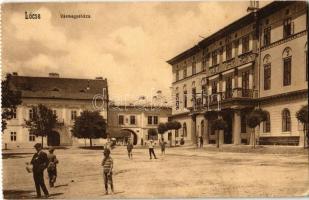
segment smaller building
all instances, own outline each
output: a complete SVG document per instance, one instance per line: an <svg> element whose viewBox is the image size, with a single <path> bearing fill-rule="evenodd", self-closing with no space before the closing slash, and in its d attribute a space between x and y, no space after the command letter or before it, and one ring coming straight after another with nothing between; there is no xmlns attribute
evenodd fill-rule
<svg viewBox="0 0 309 200"><path fill-rule="evenodd" d="M32 107L41 104L53 110L57 117L57 125L54 129L53 133L43 139L44 145L55 146L68 146L76 144L81 144L83 145L89 142L87 140L74 138L71 133L76 117L84 110L100 110L100 114L107 120L108 91L107 88L107 80L100 77L93 79L62 78L56 73L50 73L48 77L41 77L21 76L14 72L9 84L11 89L21 91L22 104L18 106L12 119L8 121L7 129L3 131L2 138L2 146L9 148L18 148L32 147L36 142L41 142L41 138L34 135L25 127L25 120L29 120L33 115ZM94 145L98 144L103 144L103 139L96 139L92 141Z"/></svg>
<svg viewBox="0 0 309 200"><path fill-rule="evenodd" d="M159 123L163 123L167 122L172 112L171 108L166 104L160 104L149 102L143 99L134 102L118 103L113 104L109 106L108 121L109 133L111 138L119 138L127 133L134 145L142 145L147 142L150 137L148 135L148 130L152 128L157 129ZM164 140L172 142L172 133L168 132L164 134ZM158 140L161 138L160 134L159 136L154 138Z"/></svg>

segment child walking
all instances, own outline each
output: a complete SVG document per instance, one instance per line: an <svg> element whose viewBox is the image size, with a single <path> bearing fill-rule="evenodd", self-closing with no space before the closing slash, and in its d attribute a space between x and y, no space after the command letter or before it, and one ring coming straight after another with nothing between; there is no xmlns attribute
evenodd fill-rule
<svg viewBox="0 0 309 200"><path fill-rule="evenodd" d="M112 193L114 193L113 183L112 174L113 165L113 161L110 155L110 151L109 149L105 149L104 152L104 158L102 162L103 170L103 175L105 187L105 193L107 196L108 192L108 183L110 183L110 185Z"/></svg>

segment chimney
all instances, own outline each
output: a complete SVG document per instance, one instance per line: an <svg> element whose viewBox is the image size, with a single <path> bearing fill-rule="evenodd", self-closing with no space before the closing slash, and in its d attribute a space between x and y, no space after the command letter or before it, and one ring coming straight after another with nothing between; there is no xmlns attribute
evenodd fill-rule
<svg viewBox="0 0 309 200"><path fill-rule="evenodd" d="M59 76L60 78L59 73L49 73L49 77L55 78L59 78Z"/></svg>
<svg viewBox="0 0 309 200"><path fill-rule="evenodd" d="M97 77L94 79L99 80L103 80L103 77Z"/></svg>
<svg viewBox="0 0 309 200"><path fill-rule="evenodd" d="M14 76L18 76L18 73L16 72L12 72L13 77Z"/></svg>

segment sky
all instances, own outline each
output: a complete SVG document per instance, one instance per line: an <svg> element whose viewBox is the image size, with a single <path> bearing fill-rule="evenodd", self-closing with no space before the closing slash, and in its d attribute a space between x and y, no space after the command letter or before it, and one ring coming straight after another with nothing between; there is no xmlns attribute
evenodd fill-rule
<svg viewBox="0 0 309 200"><path fill-rule="evenodd" d="M136 99L140 96L151 97L157 90L161 90L164 95L170 95L172 80L172 68L166 61L198 43L204 37L208 36L241 17L247 14L248 1L235 2L209 1L201 1L199 2L142 2L60 3L9 3L2 5L2 77L8 72L16 72L20 75L33 76L47 76L51 72L59 73L60 77L81 78L91 78L100 77L107 78L109 87L110 98L114 100L126 99ZM87 14L92 18L66 19L60 18L60 14ZM40 20L33 20L25 19L25 11L40 14ZM269 2L261 2L260 7L265 5Z"/></svg>

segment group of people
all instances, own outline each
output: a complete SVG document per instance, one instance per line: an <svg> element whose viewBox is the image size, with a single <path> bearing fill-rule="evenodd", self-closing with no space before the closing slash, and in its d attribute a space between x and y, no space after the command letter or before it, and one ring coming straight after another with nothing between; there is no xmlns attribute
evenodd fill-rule
<svg viewBox="0 0 309 200"><path fill-rule="evenodd" d="M28 172L32 172L36 190L37 198L41 198L41 188L44 193L46 199L49 197L49 193L44 181L44 170L47 169L49 180L49 186L53 188L56 181L57 175L57 165L59 162L54 153L55 149L50 147L49 154L44 152L41 144L38 143L34 145L36 152L33 156L30 163L32 166L31 170L28 165L27 168ZM112 179L113 172L112 174L113 168L113 160L111 156L111 150L112 146L108 141L104 147L103 153L104 157L101 164L103 168L103 175L105 190L105 194L108 194L108 185L110 185L111 191L114 194L113 177ZM154 149L156 143L152 140L148 140L148 146L150 159L155 158L153 159L157 159ZM128 155L129 159L133 159L133 153L132 153L134 146L132 141L128 141L127 147ZM164 155L165 151L166 143L163 138L159 142L161 149L161 154Z"/></svg>
<svg viewBox="0 0 309 200"><path fill-rule="evenodd" d="M55 148L50 148L49 150L49 154L45 153L42 149L42 144L38 143L34 145L36 152L33 156L30 163L32 166L32 170L31 168L30 170L28 165L27 168L28 172L32 172L36 190L37 196L37 198L41 198L41 188L44 193L45 197L47 198L49 197L49 193L46 187L44 180L44 171L46 168L48 173L49 179L49 185L50 187L54 187L54 183L56 182L57 174L57 165L59 162L54 153Z"/></svg>
<svg viewBox="0 0 309 200"><path fill-rule="evenodd" d="M152 159L153 156L155 160L156 159L157 159L154 149L154 148L156 144L152 139L150 140L149 140L147 144L148 146L150 159ZM132 153L134 146L131 140L129 140L127 144L127 148L128 154L129 159L133 159L133 153ZM159 143L161 150L161 155L165 155L165 148L167 143L163 140L165 139L163 137L159 142Z"/></svg>

